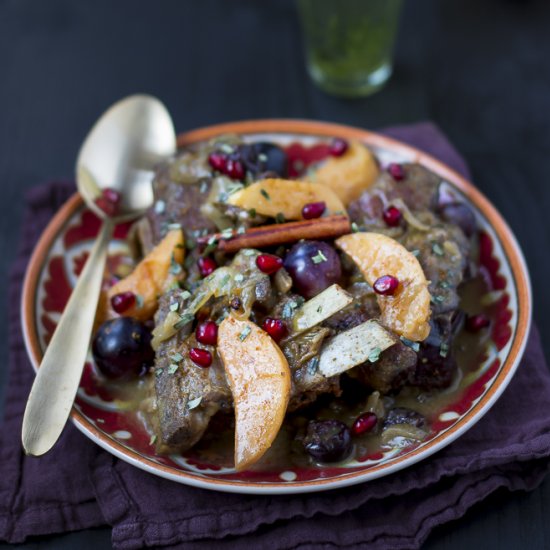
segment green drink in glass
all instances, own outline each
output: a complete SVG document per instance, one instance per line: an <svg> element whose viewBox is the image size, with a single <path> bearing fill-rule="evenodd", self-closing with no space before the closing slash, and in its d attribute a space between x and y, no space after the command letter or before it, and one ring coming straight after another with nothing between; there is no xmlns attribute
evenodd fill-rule
<svg viewBox="0 0 550 550"><path fill-rule="evenodd" d="M402 0L297 0L303 27L308 70L311 77L318 86L327 93L347 97L360 97L369 95L380 89L392 74L392 53Z"/></svg>

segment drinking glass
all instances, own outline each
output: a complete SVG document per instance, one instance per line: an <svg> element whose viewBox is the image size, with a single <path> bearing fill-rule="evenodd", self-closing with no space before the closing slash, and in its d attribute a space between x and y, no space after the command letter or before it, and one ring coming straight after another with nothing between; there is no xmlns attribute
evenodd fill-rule
<svg viewBox="0 0 550 550"><path fill-rule="evenodd" d="M298 0L298 9L300 14L303 30L308 72L313 80L321 89L330 94L347 97L360 97L372 94L383 86L392 73L392 52L397 29L402 0Z"/></svg>

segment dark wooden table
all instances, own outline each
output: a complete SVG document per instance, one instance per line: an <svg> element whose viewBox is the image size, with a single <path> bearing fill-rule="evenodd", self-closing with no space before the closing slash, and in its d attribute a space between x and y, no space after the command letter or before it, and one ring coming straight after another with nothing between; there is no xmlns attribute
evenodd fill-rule
<svg viewBox="0 0 550 550"><path fill-rule="evenodd" d="M96 117L115 100L132 93L147 92L161 97L172 112L178 131L218 122L259 117L294 117L335 121L371 129L429 119L438 123L470 163L475 183L503 213L520 241L530 266L535 300L535 317L549 353L550 297L547 278L550 271L550 3L546 1L465 0L410 0L405 6L397 48L395 74L384 91L366 100L345 101L325 96L311 84L305 72L295 8L293 0L203 0L196 2L176 0L140 1L0 0L0 179L2 190L0 225L0 278L5 290L9 267L15 256L25 189L51 178L71 176L78 147ZM425 548L541 549L550 547L550 480L531 494L498 493L468 512L463 519L435 530ZM110 529L101 529L29 541L23 548L110 548ZM0 293L0 328L7 333L6 292ZM6 342L0 348L0 365L7 365ZM7 370L0 367L0 386L4 390Z"/></svg>

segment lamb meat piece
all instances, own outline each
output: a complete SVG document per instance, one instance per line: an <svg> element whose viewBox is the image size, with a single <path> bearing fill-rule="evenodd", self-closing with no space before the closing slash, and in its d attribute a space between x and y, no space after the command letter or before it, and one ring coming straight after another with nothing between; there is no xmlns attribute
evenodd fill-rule
<svg viewBox="0 0 550 550"><path fill-rule="evenodd" d="M418 250L418 259L429 282L429 291L432 297L432 315L437 316L444 313L456 310L459 305L458 287L463 282L468 263L470 248L470 242L459 227L448 224L441 223L433 226L429 231L422 231L409 227L400 241L409 250Z"/></svg>
<svg viewBox="0 0 550 550"><path fill-rule="evenodd" d="M361 226L387 228L382 218L383 209L393 200L400 199L413 211L425 211L433 208L437 199L438 188L441 182L441 178L421 165L414 163L402 164L406 176L403 180L397 181L387 172L382 172L376 182L355 201L349 204L348 210L351 220Z"/></svg>
<svg viewBox="0 0 550 550"><path fill-rule="evenodd" d="M353 371L353 375L361 382L366 385L385 394L393 390L396 390L409 383L414 374L417 361L417 356L416 352L404 344L401 340L396 337L395 344L381 353L378 361L372 363L368 361L358 367Z"/></svg>
<svg viewBox="0 0 550 550"><path fill-rule="evenodd" d="M194 364L189 358L189 349L197 345L194 335L190 335L190 324L186 331L182 329L170 339L161 343L156 354L154 369L154 380L151 389L154 406L149 418L157 438L156 445L158 453L183 452L190 448L200 440L208 426L211 417L219 411L226 412L232 410L232 397L221 362L213 354L215 358L210 368L205 369ZM167 314L174 293L169 293L161 298L156 318L158 324ZM178 368L174 370L171 366L177 364Z"/></svg>
<svg viewBox="0 0 550 550"><path fill-rule="evenodd" d="M289 412L299 409L315 401L319 395L330 393L340 395L339 376L325 378L318 370L318 356L325 338L332 333L330 329L318 326L303 333L288 339L281 344L282 350L288 362L292 374L290 399L288 407Z"/></svg>
<svg viewBox="0 0 550 550"><path fill-rule="evenodd" d="M212 221L203 215L201 207L209 196L212 184L212 178L210 172L205 165L201 170L197 165L193 172L194 157L190 157L193 153L184 153L180 158L184 160L165 163L159 167L153 181L154 205L147 211L146 216L151 228L151 232L154 244L158 243L163 237L171 223L180 223L186 238L186 242L194 242L198 233L214 232L217 228ZM173 177L181 168L188 171L187 175L188 179L182 182ZM185 158L188 162L184 163Z"/></svg>
<svg viewBox="0 0 550 550"><path fill-rule="evenodd" d="M370 319L380 315L380 309L378 305L376 295L368 283L362 282L352 284L345 290L353 296L354 300L351 304L342 309L323 322L323 326L328 327L338 332L348 330Z"/></svg>

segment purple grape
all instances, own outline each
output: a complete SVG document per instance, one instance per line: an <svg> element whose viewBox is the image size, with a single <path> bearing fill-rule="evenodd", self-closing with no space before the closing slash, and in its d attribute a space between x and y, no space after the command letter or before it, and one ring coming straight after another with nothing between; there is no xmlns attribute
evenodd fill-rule
<svg viewBox="0 0 550 550"><path fill-rule="evenodd" d="M145 373L154 361L154 352L150 345L151 339L151 331L143 324L132 317L120 317L105 322L99 328L93 340L92 351L94 359L99 370L105 377L113 379L131 379Z"/></svg>
<svg viewBox="0 0 550 550"><path fill-rule="evenodd" d="M323 421L310 421L308 425L306 437L304 439L303 443L306 450L311 457L320 462L337 462L345 459L350 453L352 445L350 431L347 426L343 422L336 420L325 420Z"/></svg>
<svg viewBox="0 0 550 550"><path fill-rule="evenodd" d="M341 262L337 253L333 247L326 242L316 241L302 241L294 245L287 254L284 260L284 266L292 278L294 286L298 293L307 299L312 298L331 285L340 281L342 274Z"/></svg>

